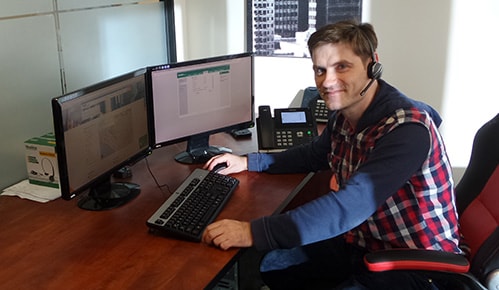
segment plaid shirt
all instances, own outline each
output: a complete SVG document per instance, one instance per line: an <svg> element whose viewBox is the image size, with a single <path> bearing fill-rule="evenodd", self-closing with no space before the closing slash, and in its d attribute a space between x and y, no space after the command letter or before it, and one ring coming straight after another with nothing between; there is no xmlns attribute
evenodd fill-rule
<svg viewBox="0 0 499 290"><path fill-rule="evenodd" d="M353 243L372 251L377 249L398 248L419 248L448 251L457 253L461 252L457 246L459 241L458 222L453 192L453 183L449 173L451 169L440 134L431 120L425 113L414 108L405 110L399 109L392 115L384 118L374 125L369 126L362 131L352 134L351 129L340 114L333 125L333 131L331 135L332 151L329 157L330 165L338 180L340 187L369 157L370 152L374 149L376 141L400 125L409 122L421 123L429 130L431 143L428 157L419 170L395 193L367 220L345 234L347 242Z"/></svg>

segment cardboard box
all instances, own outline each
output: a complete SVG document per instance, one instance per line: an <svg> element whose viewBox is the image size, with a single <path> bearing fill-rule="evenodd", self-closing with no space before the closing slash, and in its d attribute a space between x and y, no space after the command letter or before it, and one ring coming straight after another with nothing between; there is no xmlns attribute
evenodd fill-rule
<svg viewBox="0 0 499 290"><path fill-rule="evenodd" d="M59 188L59 176L57 158L55 150L55 137L50 133L49 133L39 137L35 137L25 141L26 161L29 183L39 185L55 188Z"/></svg>

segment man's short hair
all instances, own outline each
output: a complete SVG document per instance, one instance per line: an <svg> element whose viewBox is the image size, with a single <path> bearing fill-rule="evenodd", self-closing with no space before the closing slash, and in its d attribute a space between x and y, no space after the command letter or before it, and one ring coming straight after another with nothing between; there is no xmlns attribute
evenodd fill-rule
<svg viewBox="0 0 499 290"><path fill-rule="evenodd" d="M355 54L362 58L364 60L368 60L372 58L373 54L377 47L378 43L376 34L372 25L368 23L359 23L353 20L346 20L323 26L313 33L308 40L308 46L310 54L312 57L314 49L321 45L330 43L333 44L341 43L350 45Z"/></svg>

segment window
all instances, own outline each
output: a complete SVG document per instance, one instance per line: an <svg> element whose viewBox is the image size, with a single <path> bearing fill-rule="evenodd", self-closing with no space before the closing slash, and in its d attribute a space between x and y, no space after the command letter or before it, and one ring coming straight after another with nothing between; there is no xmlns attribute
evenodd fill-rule
<svg viewBox="0 0 499 290"><path fill-rule="evenodd" d="M308 50L306 44L308 38L316 29L328 23L332 23L346 19L355 19L360 21L362 9L362 0L323 0L319 1L311 0L276 0L272 1L264 0L249 0L248 10L252 13L248 27L248 32L249 38L248 47L258 56L283 56L308 57Z"/></svg>

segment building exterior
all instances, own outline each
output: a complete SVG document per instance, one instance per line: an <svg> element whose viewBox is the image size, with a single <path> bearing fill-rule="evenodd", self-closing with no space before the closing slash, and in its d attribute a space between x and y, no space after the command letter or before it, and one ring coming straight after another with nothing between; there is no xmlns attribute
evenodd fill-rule
<svg viewBox="0 0 499 290"><path fill-rule="evenodd" d="M317 27L344 19L361 19L362 0L252 0L252 46L255 55L268 56L282 55L304 57L308 57L308 51L306 48L306 42L310 34L314 32Z"/></svg>

